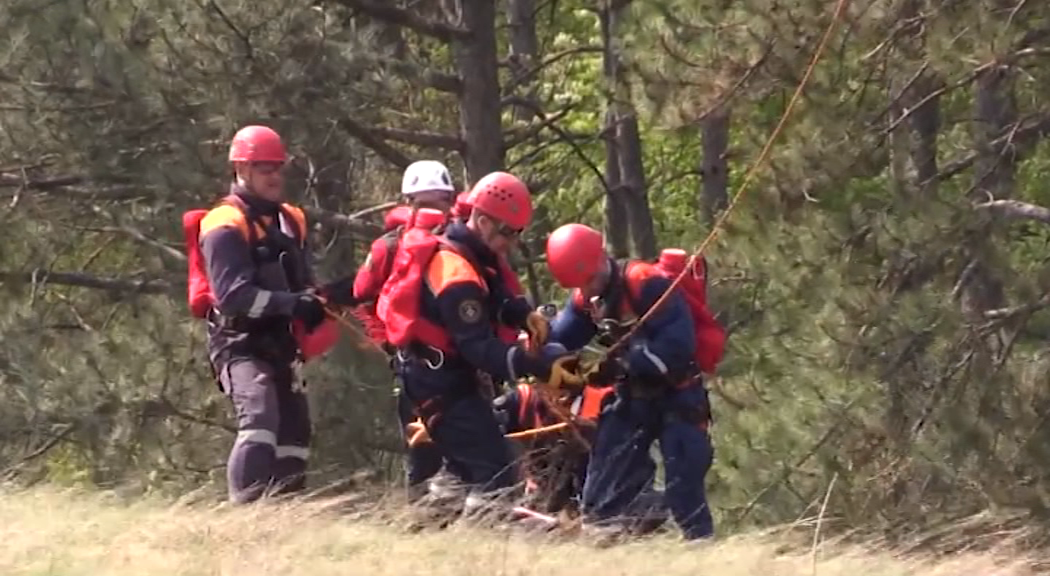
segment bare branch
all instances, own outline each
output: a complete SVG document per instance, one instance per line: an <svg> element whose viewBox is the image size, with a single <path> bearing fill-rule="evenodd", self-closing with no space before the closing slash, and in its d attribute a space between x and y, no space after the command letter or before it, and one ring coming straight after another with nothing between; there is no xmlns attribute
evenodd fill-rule
<svg viewBox="0 0 1050 576"><path fill-rule="evenodd" d="M527 83L539 73L556 63L567 57L578 54L591 53L602 53L603 50L601 46L578 46L560 51L552 55L512 78L503 88L504 94L509 93L518 87Z"/></svg>
<svg viewBox="0 0 1050 576"><path fill-rule="evenodd" d="M550 115L545 115L540 117L540 123L519 131L509 131L506 136L504 145L506 150L519 145L535 137L545 128L561 120L571 112L575 106L571 104Z"/></svg>
<svg viewBox="0 0 1050 576"><path fill-rule="evenodd" d="M348 117L338 120L338 125L351 135L376 152L379 156L402 169L406 168L412 162L408 156L396 148L388 144L381 138L376 136L370 128Z"/></svg>
<svg viewBox="0 0 1050 576"><path fill-rule="evenodd" d="M29 453L19 459L19 461L7 467L0 474L0 478L10 478L18 468L32 460L42 456L67 438L76 428L75 424L71 423L65 425L62 430L44 442L41 446Z"/></svg>
<svg viewBox="0 0 1050 576"><path fill-rule="evenodd" d="M1035 220L1046 224L1050 224L1050 208L1017 200L993 200L988 202L978 204L974 207L979 210L986 210L1011 220Z"/></svg>
<svg viewBox="0 0 1050 576"><path fill-rule="evenodd" d="M1013 146L1018 149L1030 147L1046 136L1050 135L1050 113L1039 115L1026 126L1018 128L1019 123L1005 135L994 140L989 147L992 151L1000 151L1006 146ZM939 181L945 181L971 167L982 153L974 152L949 164L934 177ZM919 186L925 186L928 182L922 182Z"/></svg>
<svg viewBox="0 0 1050 576"><path fill-rule="evenodd" d="M414 145L426 147L435 147L458 151L462 151L466 148L464 141L459 137L439 133L393 128L381 128L375 127L366 129L377 137Z"/></svg>
<svg viewBox="0 0 1050 576"><path fill-rule="evenodd" d="M250 61L253 58L254 50L250 40L249 35L241 31L233 22L217 2L216 0L209 0L209 7L216 12L224 23L238 38L245 47L247 57Z"/></svg>
<svg viewBox="0 0 1050 576"><path fill-rule="evenodd" d="M992 320L1000 320L1028 314L1050 306L1050 293L1046 293L1037 300L1033 302L1010 307L988 310L983 313L985 317Z"/></svg>
<svg viewBox="0 0 1050 576"><path fill-rule="evenodd" d="M362 222L358 219L368 214L363 211L351 215L350 216L313 207L304 206L303 208L309 218L319 221L330 226L339 226L346 227L350 232L354 234L370 240L383 233L380 227Z"/></svg>
<svg viewBox="0 0 1050 576"><path fill-rule="evenodd" d="M0 271L0 280L7 282L16 282L38 284L52 284L97 289L114 292L155 295L168 294L175 292L176 284L165 280L155 279L145 279L139 280L101 277L88 274L71 272L50 272L40 269L29 272Z"/></svg>
<svg viewBox="0 0 1050 576"><path fill-rule="evenodd" d="M448 42L455 40L467 40L471 36L470 31L447 23L434 21L420 16L409 10L390 5L390 0L333 0L339 4L351 9L364 13L373 18L410 29L418 33L436 38L443 41Z"/></svg>
<svg viewBox="0 0 1050 576"><path fill-rule="evenodd" d="M542 123L542 126L547 128L557 136L559 140L569 145L578 158L585 163L590 170L597 177L603 188L606 192L610 191L609 185L602 171L587 155L577 142L560 127L555 123L547 120ZM531 109L538 118L548 118L541 107L526 98L516 97L512 96L504 99L503 105L516 105Z"/></svg>

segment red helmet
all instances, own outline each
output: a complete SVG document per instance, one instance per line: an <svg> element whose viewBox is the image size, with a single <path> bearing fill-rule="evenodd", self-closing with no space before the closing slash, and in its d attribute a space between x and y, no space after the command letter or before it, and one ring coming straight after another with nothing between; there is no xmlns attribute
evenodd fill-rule
<svg viewBox="0 0 1050 576"><path fill-rule="evenodd" d="M587 285L603 266L603 262L607 258L601 233L594 229L584 225L575 223L561 226L552 232L548 238L546 251L548 266L553 277L564 288L581 288Z"/></svg>
<svg viewBox="0 0 1050 576"><path fill-rule="evenodd" d="M273 130L267 127L258 125L250 125L242 128L235 134L232 140L229 152L229 162L271 162L284 163L287 158L285 148L279 135Z"/></svg>
<svg viewBox="0 0 1050 576"><path fill-rule="evenodd" d="M515 176L504 172L493 172L480 179L473 187L469 196L469 200L473 208L516 229L525 229L531 220L532 210L531 195L525 184Z"/></svg>

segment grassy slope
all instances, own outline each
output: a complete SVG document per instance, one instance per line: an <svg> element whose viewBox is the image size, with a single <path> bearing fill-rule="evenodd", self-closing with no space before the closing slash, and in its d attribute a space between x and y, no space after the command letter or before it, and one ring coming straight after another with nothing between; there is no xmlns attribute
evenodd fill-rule
<svg viewBox="0 0 1050 576"><path fill-rule="evenodd" d="M811 550L790 548L768 537L735 537L712 544L692 545L661 538L600 550L580 543L553 543L519 535L511 536L464 527L413 535L373 520L354 520L336 515L327 501L233 510L225 506L182 505L148 500L128 504L103 495L40 489L17 491L0 489L0 575L28 575L319 575L523 576L532 575L614 576L624 574L747 576L814 575ZM919 575L1014 576L1028 573L1019 560L987 554L964 555L940 560L895 557L887 552L829 545L822 548L815 573L820 576L874 576Z"/></svg>

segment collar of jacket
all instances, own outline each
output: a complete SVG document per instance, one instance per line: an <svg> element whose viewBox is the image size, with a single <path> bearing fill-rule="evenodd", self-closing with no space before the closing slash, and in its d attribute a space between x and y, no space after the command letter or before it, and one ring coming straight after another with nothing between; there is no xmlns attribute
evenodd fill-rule
<svg viewBox="0 0 1050 576"><path fill-rule="evenodd" d="M261 216L277 217L280 207L280 203L267 200L258 196L239 184L235 182L230 185L229 192L243 202Z"/></svg>
<svg viewBox="0 0 1050 576"><path fill-rule="evenodd" d="M465 223L455 221L447 227L446 235L449 239L466 247L472 254L477 261L484 266L489 267L495 270L499 270L499 261L497 255L484 244L478 236L467 227Z"/></svg>

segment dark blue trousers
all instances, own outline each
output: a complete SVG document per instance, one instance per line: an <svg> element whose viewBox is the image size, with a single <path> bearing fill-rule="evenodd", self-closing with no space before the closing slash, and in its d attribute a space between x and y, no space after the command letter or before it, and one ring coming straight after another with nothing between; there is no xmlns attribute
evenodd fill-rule
<svg viewBox="0 0 1050 576"><path fill-rule="evenodd" d="M583 514L588 521L600 523L628 515L641 496L651 490L656 468L650 454L651 443L659 439L665 470L665 503L687 539L710 537L713 533L713 519L707 502L704 481L713 461L713 447L704 422L694 422L688 415L707 408L707 392L701 385L670 391L660 398L632 398L627 391L600 417L583 490Z"/></svg>
<svg viewBox="0 0 1050 576"><path fill-rule="evenodd" d="M439 453L446 461L448 470L462 482L481 490L490 490L508 487L515 483L515 474L510 447L499 426L490 401L482 395L475 370L467 365L447 365L434 369L419 359L408 358L399 363L404 395L418 411Z"/></svg>

